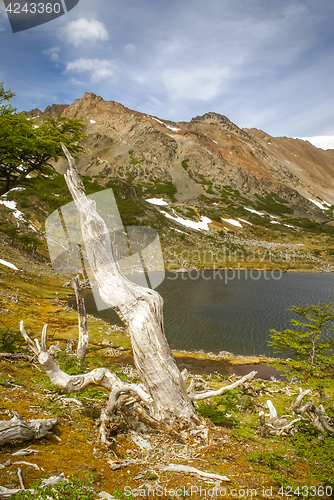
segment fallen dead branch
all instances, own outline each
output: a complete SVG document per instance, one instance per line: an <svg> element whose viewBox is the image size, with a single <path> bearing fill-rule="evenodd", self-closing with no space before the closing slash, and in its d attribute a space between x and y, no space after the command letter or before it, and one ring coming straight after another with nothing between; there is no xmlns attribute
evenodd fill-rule
<svg viewBox="0 0 334 500"><path fill-rule="evenodd" d="M0 421L0 445L15 439L24 440L38 439L45 436L49 431L57 422L57 418L24 421L16 412L13 412L13 418L8 421Z"/></svg>
<svg viewBox="0 0 334 500"><path fill-rule="evenodd" d="M32 454L39 453L41 452L38 450L32 449L30 445L29 447L21 449L14 453L12 453L12 456L28 456Z"/></svg>
<svg viewBox="0 0 334 500"><path fill-rule="evenodd" d="M23 361L32 362L34 358L34 356L30 356L26 354L20 353L0 353L0 362L1 360L18 361Z"/></svg>
<svg viewBox="0 0 334 500"><path fill-rule="evenodd" d="M170 464L167 466L160 466L160 469L164 471L170 471L184 473L188 473L209 479L212 479L218 481L229 481L231 480L227 477L201 471L193 467L189 466L182 465L176 464Z"/></svg>
<svg viewBox="0 0 334 500"><path fill-rule="evenodd" d="M196 401L206 399L211 397L212 396L219 396L223 394L223 393L234 389L244 384L248 381L254 379L257 373L256 371L252 371L235 382L227 386L223 386L223 387L217 390L202 392L204 393L195 393L189 394L190 399L194 401Z"/></svg>

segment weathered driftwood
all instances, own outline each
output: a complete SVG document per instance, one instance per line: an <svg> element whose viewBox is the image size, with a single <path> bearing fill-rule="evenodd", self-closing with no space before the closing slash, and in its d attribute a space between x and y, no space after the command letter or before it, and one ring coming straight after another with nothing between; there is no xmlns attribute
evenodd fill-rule
<svg viewBox="0 0 334 500"><path fill-rule="evenodd" d="M0 445L1 445L12 440L25 440L38 439L46 435L49 431L57 422L57 418L47 419L43 419L24 421L15 411L13 418L8 421L0 421Z"/></svg>
<svg viewBox="0 0 334 500"><path fill-rule="evenodd" d="M265 415L263 411L259 412L260 434L263 437L270 436L279 436L291 434L295 434L297 431L295 424L300 421L311 423L320 435L326 430L334 435L334 428L330 425L329 420L322 405L316 407L311 399L306 404L302 405L303 398L312 393L311 389L306 390L300 390L300 393L291 407L292 419L296 413L300 416L291 421L287 420L286 416L279 418L277 414L277 411L271 400L267 400L267 406L269 410L270 417L268 421L265 420Z"/></svg>
<svg viewBox="0 0 334 500"><path fill-rule="evenodd" d="M25 487L22 476L22 472L20 468L18 468L17 474L18 474L21 490L25 490Z"/></svg>
<svg viewBox="0 0 334 500"><path fill-rule="evenodd" d="M77 357L80 359L84 359L86 355L88 346L89 338L88 330L87 325L87 318L84 297L83 287L78 276L73 279L73 286L75 291L76 297L78 317L79 336L78 340L77 351Z"/></svg>
<svg viewBox="0 0 334 500"><path fill-rule="evenodd" d="M34 357L23 353L0 353L0 362L1 360L18 361L23 361L32 362L34 359Z"/></svg>
<svg viewBox="0 0 334 500"><path fill-rule="evenodd" d="M127 327L131 338L135 364L146 388L152 399L150 410L151 415L158 420L170 425L186 426L200 423L201 420L195 411L188 396L183 379L173 357L164 333L163 318L163 301L161 297L156 291L144 288L128 280L120 270L106 224L96 211L95 202L86 198L84 187L77 170L74 160L64 145L62 146L70 165L65 178L73 199L79 212L82 236L90 268L98 285L101 298L116 311Z"/></svg>
<svg viewBox="0 0 334 500"><path fill-rule="evenodd" d="M171 471L185 473L189 473L193 475L197 475L197 476L206 478L207 479L212 479L218 481L230 481L230 479L229 478L225 476L221 476L216 474L204 472L190 466L181 465L177 464L170 464L167 466L161 466L160 469L166 471Z"/></svg>
<svg viewBox="0 0 334 500"><path fill-rule="evenodd" d="M334 434L334 428L330 424L324 408L322 404L316 407L311 399L304 405L302 403L303 398L307 395L311 393L311 389L307 390L301 391L294 404L292 407L292 411L311 421L312 424L315 428L318 433L321 434L326 430L332 434Z"/></svg>

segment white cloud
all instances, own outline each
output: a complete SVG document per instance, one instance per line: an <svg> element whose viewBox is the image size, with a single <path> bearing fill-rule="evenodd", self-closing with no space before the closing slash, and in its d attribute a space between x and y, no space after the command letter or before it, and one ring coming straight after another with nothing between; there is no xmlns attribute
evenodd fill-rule
<svg viewBox="0 0 334 500"><path fill-rule="evenodd" d="M208 101L216 97L224 92L226 85L225 85L231 74L230 68L225 67L193 67L181 69L167 69L162 72L162 77L164 86L172 99L192 99L204 101Z"/></svg>
<svg viewBox="0 0 334 500"><path fill-rule="evenodd" d="M58 52L60 51L60 47L52 47L52 48L44 50L43 53L43 54L48 55L50 56L50 60L54 62L58 61L59 59L59 57Z"/></svg>
<svg viewBox="0 0 334 500"><path fill-rule="evenodd" d="M99 82L104 79L112 77L117 69L117 65L115 61L111 60L93 59L87 59L81 58L68 63L65 72L80 73L89 72L91 75L91 82Z"/></svg>
<svg viewBox="0 0 334 500"><path fill-rule="evenodd" d="M124 52L128 55L134 55L137 49L137 46L133 44L129 44L124 47Z"/></svg>
<svg viewBox="0 0 334 500"><path fill-rule="evenodd" d="M99 41L107 41L109 37L106 29L103 23L94 19L90 20L83 18L77 19L79 20L69 22L66 27L62 29L61 34L65 36L68 42L72 44L77 47L79 45L84 42L95 43Z"/></svg>
<svg viewBox="0 0 334 500"><path fill-rule="evenodd" d="M320 148L324 150L330 149L334 149L334 136L315 136L313 137L295 137L296 139L298 138L309 142L318 148Z"/></svg>

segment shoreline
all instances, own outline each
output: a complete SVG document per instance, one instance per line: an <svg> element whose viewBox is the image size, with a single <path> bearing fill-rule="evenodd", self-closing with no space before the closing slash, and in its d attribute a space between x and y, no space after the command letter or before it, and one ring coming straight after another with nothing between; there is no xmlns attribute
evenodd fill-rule
<svg viewBox="0 0 334 500"><path fill-rule="evenodd" d="M263 356L247 356L235 355L226 352L221 355L216 355L212 353L206 353L202 351L193 352L189 351L174 351L173 349L172 353L176 363L180 371L186 369L194 373L207 375L217 373L224 376L231 375L243 376L253 370L258 371L258 378L264 379L268 379L272 376L280 379L284 378L280 371L266 363L274 362L280 358L270 358ZM132 350L126 352L112 355L110 357L111 363L121 366L126 365L135 366Z"/></svg>
<svg viewBox="0 0 334 500"><path fill-rule="evenodd" d="M289 268L276 266L276 267L271 266L271 267L265 265L263 266L258 266L240 267L239 263L234 267L212 267L206 266L200 267L192 266L190 269L180 268L165 269L165 273L170 272L183 273L187 273L195 271L210 271L214 272L227 271L235 271L242 272L254 270L257 270L261 272L266 272L264 271L272 272L274 271L284 273L292 272L301 273L309 273L316 274L314 273L325 274L334 273L334 269L329 270L316 268L304 268L306 267Z"/></svg>

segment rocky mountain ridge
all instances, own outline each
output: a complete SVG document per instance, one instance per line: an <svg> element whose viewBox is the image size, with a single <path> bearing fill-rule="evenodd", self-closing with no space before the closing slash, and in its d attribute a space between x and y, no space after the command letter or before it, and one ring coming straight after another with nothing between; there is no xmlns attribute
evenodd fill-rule
<svg viewBox="0 0 334 500"><path fill-rule="evenodd" d="M129 109L117 102L104 100L92 93L88 93L69 106L55 105L46 108L46 114L51 115L62 109L64 116L83 119L87 136L82 142L85 152L78 157L77 165L90 192L113 188L124 225L144 225L154 227L159 233L169 268L214 267L223 247L228 257L219 262L220 266L251 265L255 262L273 267L271 252L275 251L277 260L287 251L297 255L293 263L282 257L282 267L289 269L332 269L334 252L334 150L324 151L303 140L281 137L275 138L258 129L241 129L226 117L214 112L195 117L189 122L174 122ZM48 185L49 200L36 205L35 197L38 179L31 179L31 188L9 194L9 198L25 204L34 203L34 214L43 228L43 221L58 202L59 206L71 200L60 175L57 180L50 177L43 180L43 186ZM200 257L200 263L192 260L193 249L211 253L210 259ZM67 162L61 158L54 166L61 175L66 172ZM39 110L33 110L28 114L39 123L43 118ZM184 248L188 255L184 259Z"/></svg>
<svg viewBox="0 0 334 500"><path fill-rule="evenodd" d="M212 112L194 118L189 122L172 122L132 110L116 102L107 102L95 94L87 93L68 107L52 105L45 110L47 115L62 108L63 114L71 118L83 118L88 136L83 142L86 152L79 159L79 170L90 176L102 174L108 177L131 177L131 183L138 184L145 183L152 177L163 182L171 182L176 188L176 199L180 202L193 201L202 194L210 198L216 197L225 185L238 190L252 199L256 193L274 192L293 205L298 212L302 207L320 221L325 221L323 214L308 198L334 203L334 150L324 151L305 141L284 137L274 138L259 129L241 129L226 117ZM64 169L66 164L59 162L57 168ZM30 112L30 116L37 116L37 112Z"/></svg>

